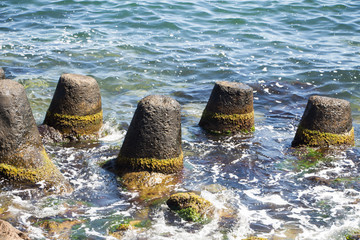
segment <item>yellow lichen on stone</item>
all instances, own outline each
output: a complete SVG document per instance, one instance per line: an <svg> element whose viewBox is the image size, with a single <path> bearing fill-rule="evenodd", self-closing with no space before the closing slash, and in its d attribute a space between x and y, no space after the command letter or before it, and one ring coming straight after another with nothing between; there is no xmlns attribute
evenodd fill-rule
<svg viewBox="0 0 360 240"><path fill-rule="evenodd" d="M39 161L39 166L37 167L26 168L22 167L16 167L12 165L5 163L0 163L0 175L2 175L9 179L11 179L18 182L22 182L26 183L35 184L41 181L45 180L45 184L47 185L47 188L55 186L58 186L60 192L70 192L73 190L70 186L65 180L61 174L52 161L51 161L43 147L42 146L38 156L34 156L34 158L38 157L41 159L34 159L34 161Z"/></svg>
<svg viewBox="0 0 360 240"><path fill-rule="evenodd" d="M299 145L316 146L320 146L341 145L354 145L354 128L353 128L347 133L341 134L337 134L317 131L315 130L311 130L304 128L301 126L299 126L296 133L296 138L302 143Z"/></svg>
<svg viewBox="0 0 360 240"><path fill-rule="evenodd" d="M147 171L163 173L174 173L180 171L183 167L183 154L181 151L181 153L178 157L167 159L145 158L132 158L126 157L119 155L117 162L118 166L129 170L140 171L144 170Z"/></svg>
<svg viewBox="0 0 360 240"><path fill-rule="evenodd" d="M239 114L229 114L231 115L217 113L209 114L211 118L219 119L225 121L229 121L235 123L243 121L247 121L253 119L254 119L254 111L253 111L249 113Z"/></svg>
<svg viewBox="0 0 360 240"><path fill-rule="evenodd" d="M91 134L98 131L102 125L103 116L103 112L101 111L95 114L82 116L70 115L60 114L56 113L52 113L49 111L47 111L46 118L46 124L50 125L58 130L63 133L71 133L76 132L74 133L83 135L87 134Z"/></svg>
<svg viewBox="0 0 360 240"><path fill-rule="evenodd" d="M202 117L202 121L207 122L211 122L219 129L207 129L216 132L224 133L239 132L252 132L255 130L254 125L254 111L249 112L251 113L237 114L225 114L209 112L205 110L203 113Z"/></svg>

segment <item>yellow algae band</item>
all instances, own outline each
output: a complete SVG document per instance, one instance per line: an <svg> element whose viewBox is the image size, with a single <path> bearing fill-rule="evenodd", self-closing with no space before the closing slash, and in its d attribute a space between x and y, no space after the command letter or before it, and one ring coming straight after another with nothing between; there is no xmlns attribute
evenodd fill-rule
<svg viewBox="0 0 360 240"><path fill-rule="evenodd" d="M49 111L47 111L46 120L46 124L55 128L63 133L72 133L74 132L78 134L91 134L98 131L102 127L103 112L101 111L95 114L82 116L70 115L61 114L57 113L52 113Z"/></svg>
<svg viewBox="0 0 360 240"><path fill-rule="evenodd" d="M181 153L178 157L167 159L144 158L134 158L126 157L119 155L118 160L117 158L117 163L120 168L123 168L136 171L143 171L143 170L152 172L169 173L175 173L179 171L183 168L183 154L181 151Z"/></svg>
<svg viewBox="0 0 360 240"><path fill-rule="evenodd" d="M222 132L225 133L229 131L239 132L243 131L244 132L251 132L255 130L254 125L254 111L249 112L251 113L237 114L227 114L215 113L207 111L204 111L202 118L203 125L209 125L204 122L212 123L212 127L209 127L210 129L207 130L218 132ZM211 129L211 128L215 128L215 127L219 129Z"/></svg>
<svg viewBox="0 0 360 240"><path fill-rule="evenodd" d="M296 137L300 143L300 144L297 145L318 146L340 145L353 145L355 144L354 137L354 128L351 129L348 133L340 134L329 133L306 129L301 126L299 126L297 131L296 133Z"/></svg>
<svg viewBox="0 0 360 240"><path fill-rule="evenodd" d="M25 167L16 167L12 165L5 163L0 163L0 175L2 175L9 179L11 179L17 182L23 182L32 184L36 184L37 182L45 180L48 189L55 186L59 187L60 191L70 192L72 190L71 186L67 183L61 173L47 155L44 148L40 152L40 157L42 161L39 167L23 168Z"/></svg>

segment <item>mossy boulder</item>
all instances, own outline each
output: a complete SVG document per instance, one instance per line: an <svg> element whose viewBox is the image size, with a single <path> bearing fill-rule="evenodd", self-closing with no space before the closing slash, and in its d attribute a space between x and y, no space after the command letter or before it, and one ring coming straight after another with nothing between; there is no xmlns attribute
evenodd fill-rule
<svg viewBox="0 0 360 240"><path fill-rule="evenodd" d="M192 192L186 192L184 193L178 193L171 195L169 199L167 200L167 204L171 210L175 211L180 217L187 221L198 222L206 222L211 219L214 212L214 208L212 204L208 201L203 198Z"/></svg>
<svg viewBox="0 0 360 240"><path fill-rule="evenodd" d="M99 86L94 78L77 74L63 74L60 78L51 103L45 117L44 124L52 127L62 133L64 137L73 140L80 140L89 137L93 139L97 137L97 133L102 126L103 114L101 104L101 98Z"/></svg>

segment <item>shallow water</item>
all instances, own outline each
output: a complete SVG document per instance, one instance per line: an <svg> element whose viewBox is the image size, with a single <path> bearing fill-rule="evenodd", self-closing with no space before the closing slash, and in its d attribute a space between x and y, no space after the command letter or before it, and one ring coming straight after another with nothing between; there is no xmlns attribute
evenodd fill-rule
<svg viewBox="0 0 360 240"><path fill-rule="evenodd" d="M70 239L111 239L109 232L111 227L127 219L139 219L150 222L143 228L126 232L125 239L241 239L251 235L273 239L344 239L346 233L360 227L360 190L359 173L360 75L360 2L356 0L246 1L131 1L55 0L51 1L31 0L27 1L1 0L0 5L0 66L4 67L7 76L25 85L37 124L42 123L60 75L67 72L94 76L101 88L105 124L100 142L73 146L45 146L48 152L75 189L74 193L68 196L37 197L30 191L0 191L0 207L8 209L0 217L6 218L19 228L25 229L33 239L49 239L43 228L33 224L35 218L48 219L78 219L83 221L71 231ZM113 174L99 167L98 163L116 157L138 101L148 94L167 94L181 103L184 162L185 166L181 182L175 186L176 191L194 190L213 203L218 210L213 222L203 226L173 220L164 203L159 203L147 212L146 204L138 201L136 193L122 190ZM327 155L326 160L311 165L289 148L309 96L316 94L341 98L351 102L357 144L350 149L333 151ZM254 135L216 138L206 135L197 125L214 83L219 80L242 82L254 87L255 131ZM331 181L328 185L311 182L307 177L316 175ZM232 217L225 223L221 210Z"/></svg>

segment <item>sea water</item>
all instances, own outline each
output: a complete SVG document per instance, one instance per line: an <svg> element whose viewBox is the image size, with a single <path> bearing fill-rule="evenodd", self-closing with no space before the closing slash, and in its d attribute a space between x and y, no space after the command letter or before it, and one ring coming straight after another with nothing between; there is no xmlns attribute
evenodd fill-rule
<svg viewBox="0 0 360 240"><path fill-rule="evenodd" d="M345 235L360 228L359 134L360 128L360 0L256 0L221 1L217 0L152 0L148 1L86 0L0 0L0 66L4 68L7 77L24 84L37 124L42 123L61 73L75 73L93 76L100 84L104 114L104 125L99 142L70 145L48 145L45 149L75 189L69 196L35 196L31 190L10 190L2 186L0 193L0 206L7 209L0 217L9 221L18 228L26 231L32 239L113 239L110 234L112 228L126 219L138 219L139 212L148 211L141 228L125 232L124 239L242 239L252 235L272 239L345 239ZM185 156L183 178L175 187L175 191L195 191L214 205L218 212L210 223L201 225L172 220L164 201L149 210L142 201L137 201L138 193L122 189L115 175L100 167L98 163L116 158L138 101L149 94L163 94L171 96L182 104L182 143ZM355 146L344 150L336 150L315 162L298 155L290 146L309 96L314 94L350 100L355 131ZM254 88L255 133L244 136L210 137L197 125L214 84L218 80L241 82ZM39 222L45 220L80 220L67 236L48 235ZM330 184L321 184L309 180L308 176L316 176L328 180Z"/></svg>

